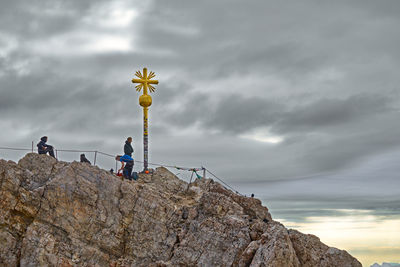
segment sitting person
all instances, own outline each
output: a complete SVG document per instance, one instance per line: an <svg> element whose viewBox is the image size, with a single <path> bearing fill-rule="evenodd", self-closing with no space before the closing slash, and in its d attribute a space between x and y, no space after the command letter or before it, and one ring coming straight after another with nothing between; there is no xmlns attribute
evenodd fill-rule
<svg viewBox="0 0 400 267"><path fill-rule="evenodd" d="M80 162L83 162L91 164L91 163L85 156L85 154L81 154L80 157Z"/></svg>
<svg viewBox="0 0 400 267"><path fill-rule="evenodd" d="M120 169L117 171L123 170L123 176L128 179L131 180L132 180L132 171L134 163L134 162L133 158L128 155L124 155L124 156L117 155L115 159L118 161L120 161L122 165Z"/></svg>
<svg viewBox="0 0 400 267"><path fill-rule="evenodd" d="M55 158L53 147L53 146L46 144L48 137L47 136L43 136L41 139L41 140L37 145L38 149L38 153L41 154L45 154L49 153L49 155Z"/></svg>

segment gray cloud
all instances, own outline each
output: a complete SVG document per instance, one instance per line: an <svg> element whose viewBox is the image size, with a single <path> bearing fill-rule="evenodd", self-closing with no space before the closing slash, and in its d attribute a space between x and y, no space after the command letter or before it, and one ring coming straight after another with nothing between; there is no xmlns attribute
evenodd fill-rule
<svg viewBox="0 0 400 267"><path fill-rule="evenodd" d="M309 132L311 127L314 131L321 127L334 127L340 124L344 124L353 123L366 118L382 113L389 112L390 108L388 107L390 100L388 97L379 95L357 94L345 99L331 98L333 99L322 98L315 102L294 108L286 114L285 114L283 119L278 124L277 128L282 132L304 130Z"/></svg>
<svg viewBox="0 0 400 267"><path fill-rule="evenodd" d="M205 121L206 126L220 128L225 131L237 133L240 133L248 131L254 128L265 126L270 126L282 116L283 108L282 103L272 101L272 100L258 98L254 97L250 98L246 98L236 95L232 95L232 96L224 98L221 102L216 105L217 107L214 113L208 117Z"/></svg>
<svg viewBox="0 0 400 267"><path fill-rule="evenodd" d="M133 136L137 161L142 159L142 111L138 104L138 95L131 80L135 71L145 66L154 71L160 81L150 109L150 161L161 163L194 167L204 165L245 194L256 193L272 211L274 217L301 221L312 215L340 216L345 214L337 209L367 210L378 218L397 217L400 211L394 203L399 202L398 155L400 149L399 104L400 36L399 19L400 3L395 1L323 2L317 0L280 2L264 1L179 1L42 1L28 4L23 1L1 1L0 9L0 146L28 147L44 135L49 135L51 144L58 148L101 150L114 154L120 153L126 136ZM275 144L261 141L251 137L256 135L279 136L284 140ZM114 168L114 160L98 156L101 167ZM2 157L17 160L23 153L0 151ZM60 153L62 160L77 160L76 154Z"/></svg>

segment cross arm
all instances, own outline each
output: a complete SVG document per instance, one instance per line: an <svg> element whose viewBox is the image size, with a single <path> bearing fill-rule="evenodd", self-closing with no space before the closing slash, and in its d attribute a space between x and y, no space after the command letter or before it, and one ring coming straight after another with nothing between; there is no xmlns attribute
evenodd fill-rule
<svg viewBox="0 0 400 267"><path fill-rule="evenodd" d="M145 81L141 79L132 79L132 83L144 83Z"/></svg>
<svg viewBox="0 0 400 267"><path fill-rule="evenodd" d="M158 80L148 80L147 83L150 84L158 84L159 83Z"/></svg>

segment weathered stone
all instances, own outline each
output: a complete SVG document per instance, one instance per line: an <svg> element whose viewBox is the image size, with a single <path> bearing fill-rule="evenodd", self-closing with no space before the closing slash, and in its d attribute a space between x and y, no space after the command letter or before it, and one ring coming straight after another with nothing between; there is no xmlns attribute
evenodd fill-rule
<svg viewBox="0 0 400 267"><path fill-rule="evenodd" d="M0 266L11 266L282 266L362 266L346 252L322 244L318 238L292 230L288 232L283 225L273 221L267 208L262 206L258 199L244 197L228 190L221 185L209 179L195 181L191 186L179 179L165 168L158 168L151 174L139 174L139 181L124 181L106 171L87 164L59 162L49 156L30 153L17 163L0 160Z"/></svg>
<svg viewBox="0 0 400 267"><path fill-rule="evenodd" d="M299 232L295 230L289 230L289 235L298 258L302 266L309 267L314 266L329 267L327 266L338 267L346 267L359 266L360 263L358 261L345 251L330 247L320 242L319 238L313 235L307 235Z"/></svg>
<svg viewBox="0 0 400 267"><path fill-rule="evenodd" d="M254 256L250 266L263 266L278 267L283 266L292 267L296 267L300 266L300 264L295 251L293 247L287 231L281 224L274 222L269 225L269 226L266 232L262 235L261 240L261 244Z"/></svg>

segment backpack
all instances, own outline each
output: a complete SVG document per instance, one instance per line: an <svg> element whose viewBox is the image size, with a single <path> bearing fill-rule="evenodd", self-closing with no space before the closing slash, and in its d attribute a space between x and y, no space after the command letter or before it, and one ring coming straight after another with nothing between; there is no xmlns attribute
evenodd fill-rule
<svg viewBox="0 0 400 267"><path fill-rule="evenodd" d="M136 172L132 172L132 177L135 181L138 180L139 176L138 178L138 173Z"/></svg>

